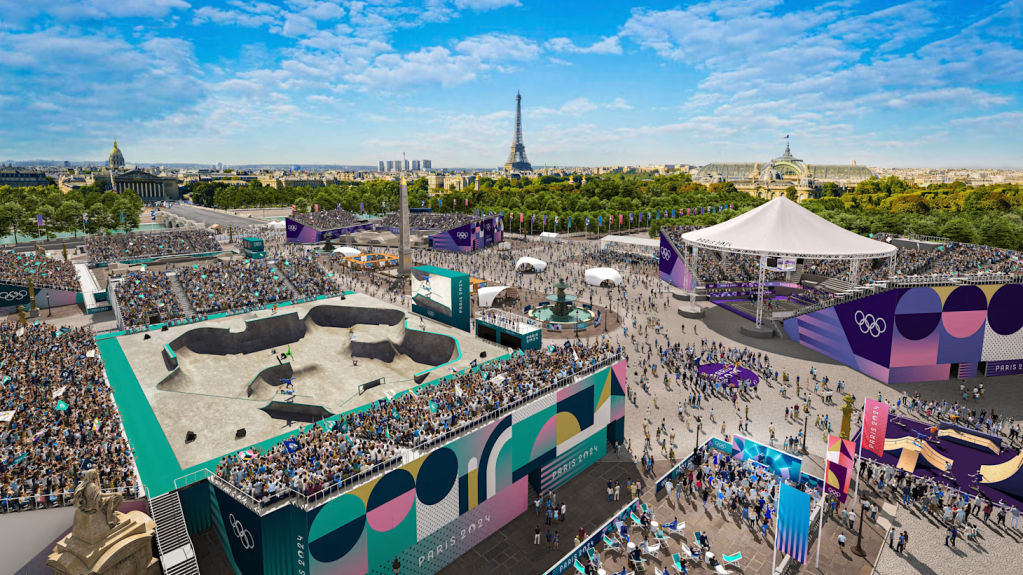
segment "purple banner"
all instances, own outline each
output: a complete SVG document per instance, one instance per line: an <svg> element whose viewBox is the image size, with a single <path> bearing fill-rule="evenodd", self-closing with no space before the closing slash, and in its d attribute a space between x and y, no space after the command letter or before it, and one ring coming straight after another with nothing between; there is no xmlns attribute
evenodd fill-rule
<svg viewBox="0 0 1023 575"><path fill-rule="evenodd" d="M744 297L757 294L755 290L738 290L732 291L723 290L708 291L708 299L721 298L729 298ZM776 296L776 292L773 290L764 290L764 298Z"/></svg>
<svg viewBox="0 0 1023 575"><path fill-rule="evenodd" d="M659 275L660 279L667 282L671 285L688 292L693 291L696 285L695 277L687 268L682 258L665 235L661 232L659 259Z"/></svg>
<svg viewBox="0 0 1023 575"><path fill-rule="evenodd" d="M985 375L990 377L995 376L1015 375L1023 373L1023 359L1017 359L1019 360L989 361L987 364Z"/></svg>
<svg viewBox="0 0 1023 575"><path fill-rule="evenodd" d="M743 288L754 288L757 286L757 282L739 282L735 283L723 283L705 284L705 288L709 290L720 289ZM783 287L795 289L804 289L801 285L796 283L777 281L766 281L763 285L773 287Z"/></svg>
<svg viewBox="0 0 1023 575"><path fill-rule="evenodd" d="M289 217L285 219L286 226L287 242L292 243L312 243L316 241L317 230L313 228L300 223Z"/></svg>
<svg viewBox="0 0 1023 575"><path fill-rule="evenodd" d="M720 363L702 364L698 369L701 376L707 376L713 381L718 381L730 387L737 387L742 381L749 380L754 387L759 381L759 376L750 370L736 365L729 365Z"/></svg>

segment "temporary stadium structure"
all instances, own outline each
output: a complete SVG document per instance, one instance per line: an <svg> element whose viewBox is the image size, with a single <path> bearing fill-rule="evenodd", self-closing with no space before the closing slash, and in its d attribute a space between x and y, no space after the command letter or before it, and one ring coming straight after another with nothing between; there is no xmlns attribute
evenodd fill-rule
<svg viewBox="0 0 1023 575"><path fill-rule="evenodd" d="M687 266L695 274L698 261L697 250L701 249L756 256L759 260L759 277L757 285L756 325L762 325L765 272L770 258L845 260L850 262L850 282L857 283L860 261L881 258L895 258L898 250L895 246L870 239L844 229L822 218L784 197L779 197L755 209L717 225L688 232L682 235L683 257L687 257ZM695 291L690 294L691 303L695 310ZM888 268L894 269L894 263Z"/></svg>

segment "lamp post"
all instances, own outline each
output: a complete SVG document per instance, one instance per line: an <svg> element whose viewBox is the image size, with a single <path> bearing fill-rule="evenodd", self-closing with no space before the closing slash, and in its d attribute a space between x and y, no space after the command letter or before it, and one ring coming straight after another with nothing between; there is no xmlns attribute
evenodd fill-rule
<svg viewBox="0 0 1023 575"><path fill-rule="evenodd" d="M50 295L48 291L46 295L47 299L47 303L48 317L52 317L52 309L50 303Z"/></svg>
<svg viewBox="0 0 1023 575"><path fill-rule="evenodd" d="M809 416L808 410L805 408L806 404L804 401L804 427L802 440L802 451L803 455L808 454L806 447L807 428Z"/></svg>
<svg viewBox="0 0 1023 575"><path fill-rule="evenodd" d="M863 519L865 512L861 508L859 527L857 541L855 545L851 550L853 554L862 557L866 557L866 552L862 548L861 544L862 540L862 533ZM865 498L864 503L864 508L869 508L869 503Z"/></svg>

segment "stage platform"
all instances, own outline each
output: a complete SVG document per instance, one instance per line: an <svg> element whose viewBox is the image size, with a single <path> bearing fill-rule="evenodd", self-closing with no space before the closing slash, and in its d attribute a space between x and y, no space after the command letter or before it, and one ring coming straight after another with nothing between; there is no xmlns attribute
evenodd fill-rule
<svg viewBox="0 0 1023 575"><path fill-rule="evenodd" d="M332 298L279 308L277 315L265 310L147 332L98 339L98 343L130 443L135 449L141 479L154 496L175 489L175 479L213 469L221 456L257 445L266 447L305 427L308 422L324 419L386 397L386 391L398 392L466 367L483 352L494 358L506 351L462 331L426 319L426 331L419 331L419 317L384 301L360 294L348 294L345 299ZM359 395L359 386L382 378L384 383ZM294 394L286 394L283 380L293 378ZM185 443L188 431L196 433L195 441ZM236 439L237 430L245 429L245 437Z"/></svg>
<svg viewBox="0 0 1023 575"><path fill-rule="evenodd" d="M730 300L716 299L711 299L713 303L751 321L756 322L756 302L751 302L747 299L734 299ZM775 307L772 311L789 312L798 310L806 306L781 297L776 297L770 299ZM766 308L768 298L765 298L765 304L764 313L765 319L769 319L770 312Z"/></svg>

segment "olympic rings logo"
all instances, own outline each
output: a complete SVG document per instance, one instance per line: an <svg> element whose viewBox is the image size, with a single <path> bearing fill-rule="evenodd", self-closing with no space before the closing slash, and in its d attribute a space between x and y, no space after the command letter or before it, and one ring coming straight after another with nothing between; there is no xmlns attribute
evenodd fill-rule
<svg viewBox="0 0 1023 575"><path fill-rule="evenodd" d="M458 238L463 240L468 238L468 232L458 232L457 235Z"/></svg>
<svg viewBox="0 0 1023 575"><path fill-rule="evenodd" d="M296 231L297 231L297 225L289 225L288 228L288 230L293 232Z"/></svg>
<svg viewBox="0 0 1023 575"><path fill-rule="evenodd" d="M488 231L492 229L492 225L491 224L487 224L486 226L486 230L488 230Z"/></svg>
<svg viewBox="0 0 1023 575"><path fill-rule="evenodd" d="M427 314L431 317L434 317L436 313L435 311L431 310L427 310Z"/></svg>
<svg viewBox="0 0 1023 575"><path fill-rule="evenodd" d="M671 250L665 247L666 248L661 248L661 255L662 259L666 260L670 260L671 258Z"/></svg>
<svg viewBox="0 0 1023 575"><path fill-rule="evenodd" d="M854 319L859 328L862 333L871 335L872 337L877 338L886 331L887 327L885 320L879 317L875 318L872 314L866 314L858 309L854 315Z"/></svg>
<svg viewBox="0 0 1023 575"><path fill-rule="evenodd" d="M251 532L245 528L239 520L237 520L233 514L229 514L229 520L234 534L240 541L244 549L249 550L254 549L254 543Z"/></svg>
<svg viewBox="0 0 1023 575"><path fill-rule="evenodd" d="M28 294L27 290L21 290L19 291L14 291L4 292L0 293L0 300L5 301L16 301L21 299L27 296Z"/></svg>

